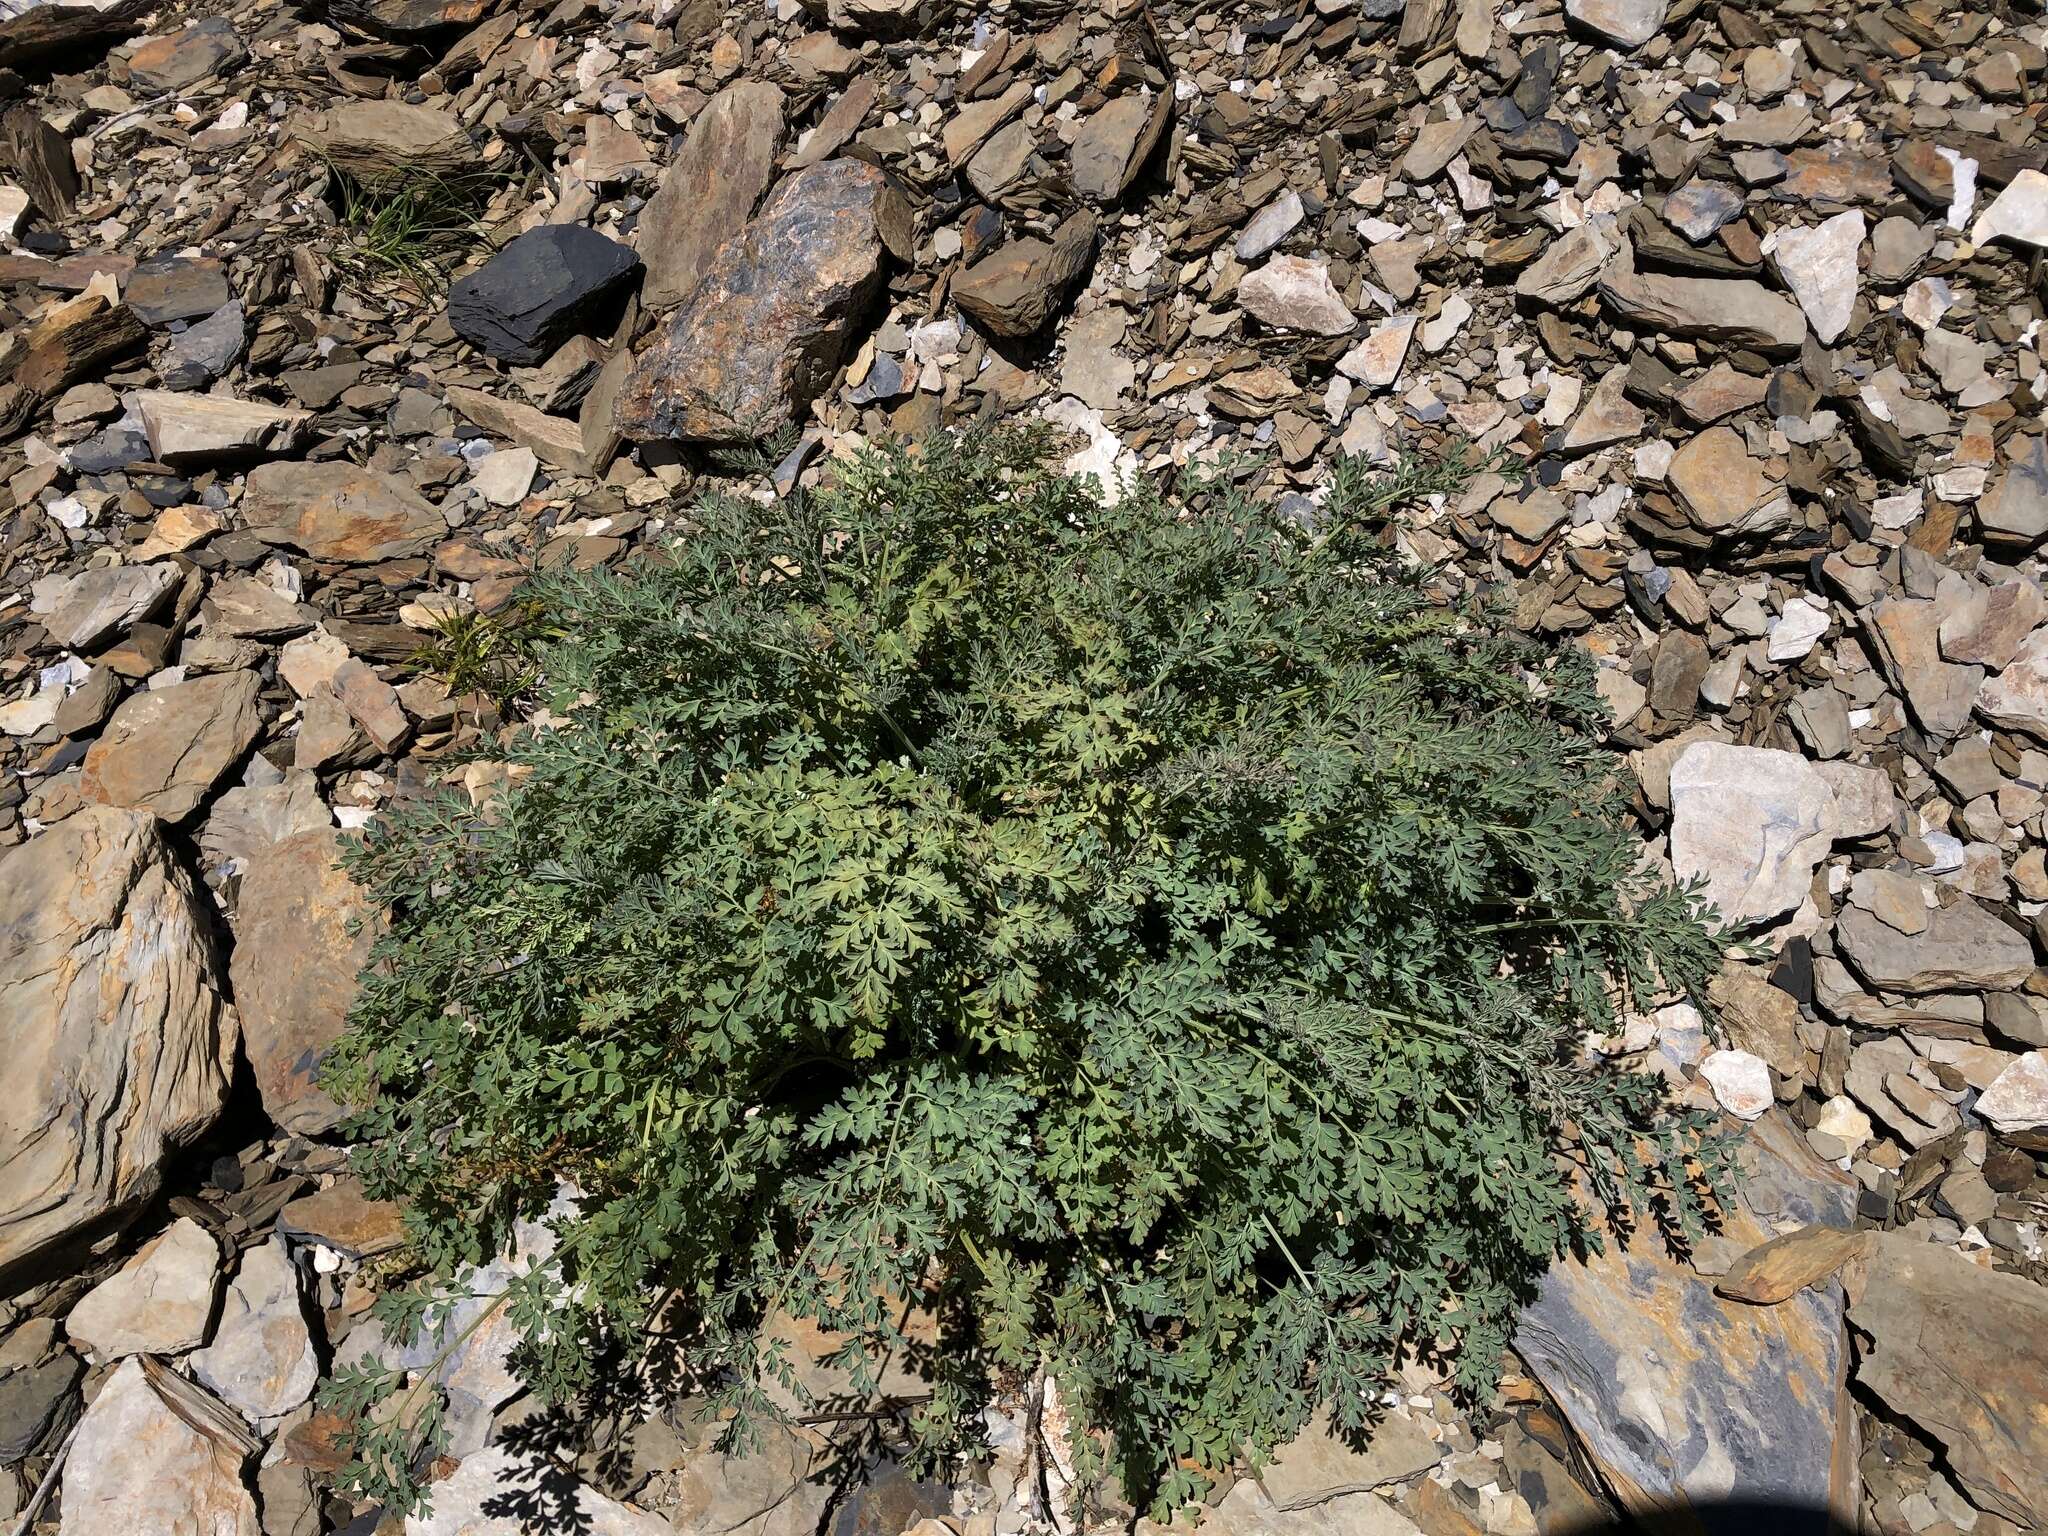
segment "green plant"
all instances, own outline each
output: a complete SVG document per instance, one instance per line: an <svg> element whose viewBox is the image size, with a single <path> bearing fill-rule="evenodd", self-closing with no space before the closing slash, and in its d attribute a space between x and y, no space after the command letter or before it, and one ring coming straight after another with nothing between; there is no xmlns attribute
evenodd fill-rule
<svg viewBox="0 0 2048 1536"><path fill-rule="evenodd" d="M444 175L421 169L365 182L329 161L329 183L342 238L333 252L337 264L360 282L377 275L399 278L423 297L439 292L446 285L448 270L482 238L479 218L495 180L488 174Z"/></svg>
<svg viewBox="0 0 2048 1536"><path fill-rule="evenodd" d="M437 678L453 695L481 694L504 712L535 684L533 615L526 604L505 615L487 615L472 609L446 609L433 616L431 635L413 652L411 663Z"/></svg>
<svg viewBox="0 0 2048 1536"><path fill-rule="evenodd" d="M1379 546L1373 513L1414 490L1452 490L1481 465L1338 470L1318 528L1305 528L1218 482L1132 489L1117 505L1048 466L1042 437L1010 434L862 455L825 494L705 501L689 534L625 571L556 574L539 587L556 636L538 651L551 715L504 750L531 774L493 806L489 825L445 799L411 805L374 827L350 867L394 911L337 1056L371 1190L407 1201L421 1256L444 1276L485 1260L567 1180L577 1192L553 1263L516 1292L540 1386L573 1393L626 1341L657 1334L742 1443L797 1373L759 1325L783 1311L844 1337L833 1360L870 1394L908 1302L943 1329L906 1430L934 1458L974 1447L984 1401L1052 1380L1081 1429L1073 1455L1161 1512L1198 1495L1202 1473L1291 1436L1320 1402L1357 1430L1404 1350L1448 1358L1470 1391L1490 1384L1518 1302L1553 1256L1595 1239L1576 1191L1697 1229L1704 1192L1726 1190L1729 1149L1697 1114L1666 1110L1660 1083L1586 1058L1581 1039L1667 987L1696 993L1718 958L1694 894L1645 879L1584 656L1544 654L1481 611L1440 608ZM402 1438L362 1437L354 1476L403 1500ZM339 1389L358 1412L398 1381L366 1366Z"/></svg>

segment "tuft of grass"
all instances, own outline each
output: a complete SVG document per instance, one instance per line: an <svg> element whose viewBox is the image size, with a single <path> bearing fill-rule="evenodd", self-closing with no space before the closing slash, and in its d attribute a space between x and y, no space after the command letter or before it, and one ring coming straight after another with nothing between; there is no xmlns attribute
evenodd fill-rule
<svg viewBox="0 0 2048 1536"><path fill-rule="evenodd" d="M484 236L480 216L496 179L484 173L449 176L419 170L367 183L330 161L328 166L339 235L333 255L337 265L360 283L380 276L398 279L423 298L444 290L450 268Z"/></svg>
<svg viewBox="0 0 2048 1536"><path fill-rule="evenodd" d="M502 715L533 687L539 677L533 654L534 629L525 610L514 610L509 617L498 618L470 610L449 610L436 617L432 636L413 653L412 663L436 678L456 697L477 693L489 699Z"/></svg>

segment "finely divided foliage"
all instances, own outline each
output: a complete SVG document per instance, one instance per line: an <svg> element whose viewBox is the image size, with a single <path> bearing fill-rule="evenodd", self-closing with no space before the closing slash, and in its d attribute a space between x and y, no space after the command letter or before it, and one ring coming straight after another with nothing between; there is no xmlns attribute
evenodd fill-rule
<svg viewBox="0 0 2048 1536"><path fill-rule="evenodd" d="M516 1298L544 1387L574 1392L593 1360L634 1358L653 1325L742 1441L793 1362L758 1339L763 1316L786 1312L847 1336L839 1359L865 1391L912 1305L941 1323L927 1394L904 1410L916 1441L934 1455L973 1448L985 1400L1049 1377L1087 1436L1077 1455L1162 1511L1200 1494L1201 1472L1290 1437L1320 1402L1354 1428L1404 1350L1446 1355L1473 1389L1496 1372L1516 1301L1550 1260L1587 1236L1575 1191L1692 1225L1728 1151L1649 1080L1588 1061L1581 1041L1651 993L1699 987L1718 956L1689 895L1645 880L1584 659L1546 655L1487 617L1433 605L1374 537L1386 502L1470 478L1461 461L1377 481L1346 463L1312 528L1211 483L1102 499L1048 465L1043 440L1014 433L862 456L825 492L769 503L714 497L659 558L545 581L540 666L551 712L503 754L526 776L484 814L437 799L378 824L351 867L395 912L341 1050L373 1191L409 1202L425 1259L443 1274L483 1259L570 1182L557 1261ZM362 1442L365 1485L407 1495L388 1436ZM344 1376L337 1400L360 1409L397 1380L372 1366Z"/></svg>

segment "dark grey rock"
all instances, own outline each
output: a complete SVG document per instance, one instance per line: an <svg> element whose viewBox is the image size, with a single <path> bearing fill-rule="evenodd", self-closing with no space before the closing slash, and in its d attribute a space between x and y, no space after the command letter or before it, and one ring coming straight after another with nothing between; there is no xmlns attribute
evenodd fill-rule
<svg viewBox="0 0 2048 1536"><path fill-rule="evenodd" d="M551 223L517 237L477 271L450 285L447 316L454 331L490 356L518 364L538 364L572 336L600 326L637 278L642 264L632 250L584 226Z"/></svg>
<svg viewBox="0 0 2048 1536"><path fill-rule="evenodd" d="M231 301L209 317L190 326L173 337L164 360L163 371L165 387L175 390L199 390L223 376L240 358L247 337L244 311L238 301Z"/></svg>
<svg viewBox="0 0 2048 1536"><path fill-rule="evenodd" d="M76 1388L83 1373L83 1363L67 1349L38 1364L0 1375L0 1467L14 1466L61 1435L77 1415L79 1404Z"/></svg>
<svg viewBox="0 0 2048 1536"><path fill-rule="evenodd" d="M163 327L180 320L191 320L213 315L235 298L221 263L212 259L170 256L137 263L122 295L128 307L149 327Z"/></svg>

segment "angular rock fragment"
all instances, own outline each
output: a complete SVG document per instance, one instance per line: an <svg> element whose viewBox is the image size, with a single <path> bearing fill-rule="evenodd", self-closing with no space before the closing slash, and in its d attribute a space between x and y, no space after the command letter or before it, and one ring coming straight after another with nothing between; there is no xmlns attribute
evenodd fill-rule
<svg viewBox="0 0 2048 1536"><path fill-rule="evenodd" d="M1864 1283L1849 1305L1849 1322L1867 1342L1856 1369L1856 1382L1941 1445L1961 1487L1976 1506L2026 1529L2048 1524L2048 1416L2041 1412L2040 1382L2048 1378L2048 1289L2017 1275L1999 1274L1912 1232L1874 1234Z"/></svg>
<svg viewBox="0 0 2048 1536"><path fill-rule="evenodd" d="M1833 792L1808 761L1791 752L1701 741L1686 747L1670 769L1671 859L1679 879L1705 878L1704 896L1730 928L1774 918L1792 910L1806 897L1815 870L1830 849L1839 827Z"/></svg>
<svg viewBox="0 0 2048 1536"><path fill-rule="evenodd" d="M320 1057L341 1033L360 973L380 929L378 915L338 863L341 836L330 826L295 834L251 854L237 905L237 937L231 968L247 1056L267 1113L276 1123L304 1134L320 1134L339 1122L343 1110L317 1084Z"/></svg>
<svg viewBox="0 0 2048 1536"><path fill-rule="evenodd" d="M850 332L880 287L885 253L904 248L902 200L882 172L860 161L840 159L805 168L784 179L743 234L720 247L700 285L640 352L618 395L614 419L625 437L742 442L778 430L809 407L843 359Z"/></svg>
<svg viewBox="0 0 2048 1536"><path fill-rule="evenodd" d="M304 1312L297 1273L282 1237L276 1237L243 1253L240 1269L228 1289L213 1342L189 1358L194 1377L253 1420L274 1419L303 1404L311 1394L320 1374Z"/></svg>
<svg viewBox="0 0 2048 1536"><path fill-rule="evenodd" d="M375 189L418 173L446 177L474 168L478 151L459 119L438 107L381 99L337 101L318 111L300 115L289 125L293 137L363 186Z"/></svg>
<svg viewBox="0 0 2048 1536"><path fill-rule="evenodd" d="M315 463L283 462L260 465L248 474L242 501L242 515L251 532L267 542L287 546L319 560L343 564L365 564L419 553L447 533L448 523L405 482L346 462Z"/></svg>
<svg viewBox="0 0 2048 1536"><path fill-rule="evenodd" d="M132 694L119 706L86 755L78 792L89 802L147 811L172 824L186 820L256 739L262 727L256 703L261 681L253 671L215 674Z"/></svg>
<svg viewBox="0 0 2048 1536"><path fill-rule="evenodd" d="M148 436L152 454L163 463L176 466L198 465L290 451L311 415L308 411L284 408L222 396L146 390L136 392L134 403Z"/></svg>
<svg viewBox="0 0 2048 1536"><path fill-rule="evenodd" d="M1072 177L1077 191L1096 202L1108 204L1119 201L1149 161L1171 120L1171 91L1142 95L1132 92L1114 98L1082 123L1071 150Z"/></svg>
<svg viewBox="0 0 2048 1536"><path fill-rule="evenodd" d="M641 298L650 308L667 308L687 298L701 279L718 245L744 228L769 185L784 129L783 92L767 82L741 81L716 94L691 123L682 148L664 174L659 189L643 211L636 230L636 245L646 269Z"/></svg>
<svg viewBox="0 0 2048 1536"><path fill-rule="evenodd" d="M1792 509L1762 463L1751 457L1741 435L1728 427L1714 426L1691 439L1676 452L1666 470L1664 479L1683 509L1705 533L1727 536L1752 535L1783 527L1790 519Z"/></svg>
<svg viewBox="0 0 2048 1536"><path fill-rule="evenodd" d="M110 807L86 807L0 858L0 994L7 998L6 1044L14 1088L0 1099L0 1273L79 1232L153 1196L165 1155L192 1142L211 1126L225 1103L238 1032L223 993L208 914L193 880L175 861L154 816Z"/></svg>
<svg viewBox="0 0 2048 1536"><path fill-rule="evenodd" d="M243 1473L262 1445L237 1415L201 1388L147 1357L124 1360L106 1381L82 1421L62 1474L62 1536L186 1536L263 1536L263 1528Z"/></svg>
<svg viewBox="0 0 2048 1536"><path fill-rule="evenodd" d="M515 238L480 268L449 285L447 320L456 333L488 355L514 364L538 365L572 336L607 327L640 273L640 260L631 249L579 224L545 224Z"/></svg>
<svg viewBox="0 0 2048 1536"><path fill-rule="evenodd" d="M1608 306L1631 325L1661 330L1678 337L1700 337L1774 353L1796 351L1806 333L1805 318L1797 305L1754 282L1741 279L1680 277L1664 274L1610 269L1599 278L1599 292Z"/></svg>
<svg viewBox="0 0 2048 1536"><path fill-rule="evenodd" d="M1602 41L1627 50L1635 50L1654 38L1662 27L1667 7L1666 0L1566 0L1565 11L1570 20Z"/></svg>
<svg viewBox="0 0 2048 1536"><path fill-rule="evenodd" d="M135 1354L172 1355L192 1350L205 1343L218 1294L220 1257L218 1244L197 1222L183 1216L142 1248L114 1275L86 1294L65 1318L65 1329L73 1343L106 1361Z"/></svg>
<svg viewBox="0 0 2048 1536"><path fill-rule="evenodd" d="M1801 306L1818 340L1824 344L1834 344L1848 327L1858 292L1858 258L1866 229L1862 212L1852 209L1829 218L1813 229L1791 227L1778 231L1770 251L1775 265Z"/></svg>
<svg viewBox="0 0 2048 1536"><path fill-rule="evenodd" d="M955 283L954 297L964 315L994 336L1018 339L1036 334L1053 316L1087 268L1094 251L1097 228L1093 215L1083 211L1071 216L1061 224L1048 241L1026 236L997 248L968 268Z"/></svg>
<svg viewBox="0 0 2048 1536"><path fill-rule="evenodd" d="M1929 912L1926 928L1916 934L1903 934L1872 913L1854 906L1842 910L1837 921L1837 942L1843 956L1870 985L1885 991L1918 995L1974 989L2003 990L2022 986L2034 972L2033 948L2026 938L1967 898Z"/></svg>
<svg viewBox="0 0 2048 1536"><path fill-rule="evenodd" d="M1308 259L1283 255L1271 257L1262 267L1246 275L1239 283L1238 298L1246 311L1262 322L1276 328L1326 336L1347 335L1355 328L1356 319L1332 286L1326 265Z"/></svg>

